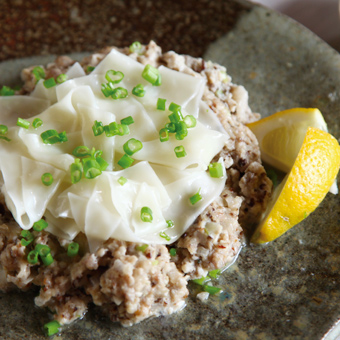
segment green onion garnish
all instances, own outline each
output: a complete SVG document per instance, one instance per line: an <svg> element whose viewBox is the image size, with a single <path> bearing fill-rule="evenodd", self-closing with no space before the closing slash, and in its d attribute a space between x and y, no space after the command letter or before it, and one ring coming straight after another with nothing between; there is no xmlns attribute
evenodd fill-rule
<svg viewBox="0 0 340 340"><path fill-rule="evenodd" d="M159 76L160 78L159 70L151 65L149 64L147 64L144 69L142 73L142 77L153 85L159 85L160 80Z"/></svg>
<svg viewBox="0 0 340 340"><path fill-rule="evenodd" d="M101 122L97 122L99 121L95 120L94 125L93 124L92 129L95 137L96 136L101 135L104 131L103 123Z"/></svg>
<svg viewBox="0 0 340 340"><path fill-rule="evenodd" d="M128 180L124 177L122 176L117 180L120 185L123 186L127 181Z"/></svg>
<svg viewBox="0 0 340 340"><path fill-rule="evenodd" d="M114 89L110 83L105 84L104 82L102 85L101 83L101 90L105 97L108 97L112 95Z"/></svg>
<svg viewBox="0 0 340 340"><path fill-rule="evenodd" d="M208 276L212 278L216 278L215 279L221 274L221 270L219 269L214 269L216 270L209 271Z"/></svg>
<svg viewBox="0 0 340 340"><path fill-rule="evenodd" d="M139 84L135 86L132 90L132 94L138 97L144 97L145 93L144 86L141 84Z"/></svg>
<svg viewBox="0 0 340 340"><path fill-rule="evenodd" d="M108 125L104 126L104 130L107 137L111 137L119 134L119 130L118 123L116 122L112 122Z"/></svg>
<svg viewBox="0 0 340 340"><path fill-rule="evenodd" d="M130 132L128 125L124 124L118 124L118 135L122 136L124 135L128 135Z"/></svg>
<svg viewBox="0 0 340 340"><path fill-rule="evenodd" d="M119 83L124 78L124 74L121 72L120 71L108 70L105 75L105 79L110 83L115 84Z"/></svg>
<svg viewBox="0 0 340 340"><path fill-rule="evenodd" d="M202 201L202 195L201 197L200 190L202 189L199 189L198 192L189 198L191 204L193 205L200 201L201 199Z"/></svg>
<svg viewBox="0 0 340 340"><path fill-rule="evenodd" d="M21 233L21 237L22 235L23 239L21 239L21 243L23 246L27 246L34 240L34 236L33 235L30 231L26 230L22 230Z"/></svg>
<svg viewBox="0 0 340 340"><path fill-rule="evenodd" d="M223 177L223 167L221 163L210 163L208 169L209 167L209 173L211 177L215 178L219 178Z"/></svg>
<svg viewBox="0 0 340 340"><path fill-rule="evenodd" d="M66 142L68 140L65 131L61 133L58 133L56 130L52 129L51 130L47 130L40 135L43 141L43 143L48 144L53 144Z"/></svg>
<svg viewBox="0 0 340 340"><path fill-rule="evenodd" d="M46 80L44 80L43 84L45 88L47 88L48 89L53 87L56 86L56 82L54 78L53 77Z"/></svg>
<svg viewBox="0 0 340 340"><path fill-rule="evenodd" d="M192 115L188 115L184 117L184 123L186 124L187 128L191 128L195 127L197 123L196 118Z"/></svg>
<svg viewBox="0 0 340 340"><path fill-rule="evenodd" d="M170 220L166 220L167 226L167 228L170 228L174 226L174 221Z"/></svg>
<svg viewBox="0 0 340 340"><path fill-rule="evenodd" d="M136 41L132 43L129 47L130 52L132 53L136 53L140 52L140 51L142 47L141 43L137 41Z"/></svg>
<svg viewBox="0 0 340 340"><path fill-rule="evenodd" d="M128 92L125 88L121 87L118 87L114 89L111 96L114 99L122 99L127 97L128 96Z"/></svg>
<svg viewBox="0 0 340 340"><path fill-rule="evenodd" d="M3 86L0 91L0 96L13 96L15 93L15 91L9 87L7 86Z"/></svg>
<svg viewBox="0 0 340 340"><path fill-rule="evenodd" d="M54 262L54 260L51 254L52 253L49 253L45 256L40 256L42 261L45 266L48 266Z"/></svg>
<svg viewBox="0 0 340 340"><path fill-rule="evenodd" d="M159 137L161 142L164 142L169 140L169 133L167 129L166 128L162 128L159 132Z"/></svg>
<svg viewBox="0 0 340 340"><path fill-rule="evenodd" d="M99 165L101 171L105 171L107 168L109 164L102 158L102 157L98 156L94 159L96 159L96 161Z"/></svg>
<svg viewBox="0 0 340 340"><path fill-rule="evenodd" d="M212 295L213 295L221 291L221 288L207 285L202 285L203 291L207 292Z"/></svg>
<svg viewBox="0 0 340 340"><path fill-rule="evenodd" d="M67 76L66 74L61 74L56 78L56 82L60 84L66 81L68 77Z"/></svg>
<svg viewBox="0 0 340 340"><path fill-rule="evenodd" d="M41 177L42 183L46 186L50 186L53 182L54 181L53 177L51 173L44 173Z"/></svg>
<svg viewBox="0 0 340 340"><path fill-rule="evenodd" d="M35 249L38 252L39 256L44 257L46 257L51 251L50 247L46 245L40 244L36 244Z"/></svg>
<svg viewBox="0 0 340 340"><path fill-rule="evenodd" d="M8 137L0 135L0 139L5 140L5 141L9 142L12 140L8 138Z"/></svg>
<svg viewBox="0 0 340 340"><path fill-rule="evenodd" d="M134 161L134 159L129 156L130 155L124 154L117 163L123 168L125 169L126 168L130 167Z"/></svg>
<svg viewBox="0 0 340 340"><path fill-rule="evenodd" d="M177 252L176 248L171 248L169 251L170 255L172 256L176 256Z"/></svg>
<svg viewBox="0 0 340 340"><path fill-rule="evenodd" d="M194 279L191 281L199 285L203 285L208 279L207 277L202 277L198 279Z"/></svg>
<svg viewBox="0 0 340 340"><path fill-rule="evenodd" d="M48 224L44 219L40 219L40 220L34 223L33 226L33 230L36 231L40 232L41 231L46 228L47 228Z"/></svg>
<svg viewBox="0 0 340 340"><path fill-rule="evenodd" d="M60 325L58 321L54 320L50 322L45 324L44 326L44 330L45 330L47 336L51 336L58 333L59 331Z"/></svg>
<svg viewBox="0 0 340 340"><path fill-rule="evenodd" d="M153 214L151 209L148 207L143 207L141 210L140 217L143 222L152 222L153 218Z"/></svg>
<svg viewBox="0 0 340 340"><path fill-rule="evenodd" d="M8 130L8 127L5 125L0 125L0 134L3 135L7 134Z"/></svg>
<svg viewBox="0 0 340 340"><path fill-rule="evenodd" d="M42 126L43 125L43 121L39 118L35 118L33 121L32 125L34 129L36 129Z"/></svg>
<svg viewBox="0 0 340 340"><path fill-rule="evenodd" d="M33 265L37 263L38 261L38 252L35 250L33 250L29 252L27 258L28 263Z"/></svg>
<svg viewBox="0 0 340 340"><path fill-rule="evenodd" d="M185 157L187 155L185 150L183 146L178 146L174 148L174 152L175 152L177 158Z"/></svg>
<svg viewBox="0 0 340 340"><path fill-rule="evenodd" d="M168 116L170 120L170 122L175 123L175 124L178 123L183 120L183 118L182 114L180 110L177 110L175 111Z"/></svg>
<svg viewBox="0 0 340 340"><path fill-rule="evenodd" d="M182 140L187 136L188 132L186 124L185 125L184 121L180 121L180 122L175 124L176 130L176 139L178 140Z"/></svg>
<svg viewBox="0 0 340 340"><path fill-rule="evenodd" d="M178 111L182 110L181 109L181 106L173 102L171 102L171 104L169 106L169 110L173 112Z"/></svg>
<svg viewBox="0 0 340 340"><path fill-rule="evenodd" d="M176 132L176 127L175 123L167 123L165 126L165 128L169 131L167 132L172 133Z"/></svg>
<svg viewBox="0 0 340 340"><path fill-rule="evenodd" d="M120 123L126 125L130 125L134 123L134 120L132 116L129 116L125 118L120 121Z"/></svg>
<svg viewBox="0 0 340 340"><path fill-rule="evenodd" d="M22 240L20 241L22 246L26 246L25 247L29 245L33 240L34 239L28 240L27 240L23 238L24 239L20 239Z"/></svg>
<svg viewBox="0 0 340 340"><path fill-rule="evenodd" d="M166 103L166 99L158 98L157 103L157 109L160 110L165 111Z"/></svg>
<svg viewBox="0 0 340 340"><path fill-rule="evenodd" d="M41 79L45 79L46 75L44 69L42 67L38 66L37 66L33 68L32 72L36 79L36 83L37 82Z"/></svg>
<svg viewBox="0 0 340 340"><path fill-rule="evenodd" d="M142 142L134 138L131 138L123 145L123 149L126 154L130 156L139 151L143 148L143 146Z"/></svg>
<svg viewBox="0 0 340 340"><path fill-rule="evenodd" d="M83 172L85 177L89 179L92 179L98 176L102 173L101 168L97 161L93 159L89 158L85 158L84 160L83 158Z"/></svg>
<svg viewBox="0 0 340 340"><path fill-rule="evenodd" d="M148 244L144 244L140 246L135 246L135 249L138 251L140 251L144 253L147 248L148 248Z"/></svg>
<svg viewBox="0 0 340 340"><path fill-rule="evenodd" d="M72 152L72 154L76 157L83 158L81 157L91 156L91 152L89 148L85 146L77 146Z"/></svg>
<svg viewBox="0 0 340 340"><path fill-rule="evenodd" d="M79 244L75 242L73 242L69 244L67 250L67 254L69 257L73 257L77 255L79 251Z"/></svg>
<svg viewBox="0 0 340 340"><path fill-rule="evenodd" d="M91 73L95 68L94 66L89 66L91 65L87 66L86 71L87 73Z"/></svg>
<svg viewBox="0 0 340 340"><path fill-rule="evenodd" d="M160 86L161 84L161 75L159 74L157 79L155 83L152 85L156 86Z"/></svg>
<svg viewBox="0 0 340 340"><path fill-rule="evenodd" d="M159 236L163 238L167 241L170 241L171 239L169 235L168 235L164 232L160 232Z"/></svg>
<svg viewBox="0 0 340 340"><path fill-rule="evenodd" d="M30 122L24 119L20 118L17 119L17 123L16 125L23 128L28 129L30 125Z"/></svg>
<svg viewBox="0 0 340 340"><path fill-rule="evenodd" d="M82 177L83 171L83 167L81 163L79 158L77 158L74 163L72 163L70 167L71 177L71 182L74 184L80 181Z"/></svg>

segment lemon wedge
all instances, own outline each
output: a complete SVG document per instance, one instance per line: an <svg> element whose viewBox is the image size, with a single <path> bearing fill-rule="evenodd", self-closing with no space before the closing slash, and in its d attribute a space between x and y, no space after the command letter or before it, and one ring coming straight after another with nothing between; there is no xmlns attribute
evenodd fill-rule
<svg viewBox="0 0 340 340"><path fill-rule="evenodd" d="M286 173L290 171L295 161L300 149L307 131L308 127L314 127L322 130L328 132L326 123L320 111L315 108L295 108L276 113L253 123L247 125L256 136L260 147L262 160L272 166Z"/></svg>
<svg viewBox="0 0 340 340"><path fill-rule="evenodd" d="M332 185L337 175L340 165L340 147L337 141L332 135L317 128L312 127L308 128L303 140L302 145L292 166L290 171L286 176L282 183L278 186L274 192L272 202L268 208L265 216L261 223L256 230L251 240L253 243L265 243L273 240L277 238L308 216L311 212L315 210L327 193ZM298 109L301 114L303 114L304 109ZM279 124L276 129L280 129ZM308 110L304 112L312 112ZM287 123L282 122L283 125Z"/></svg>

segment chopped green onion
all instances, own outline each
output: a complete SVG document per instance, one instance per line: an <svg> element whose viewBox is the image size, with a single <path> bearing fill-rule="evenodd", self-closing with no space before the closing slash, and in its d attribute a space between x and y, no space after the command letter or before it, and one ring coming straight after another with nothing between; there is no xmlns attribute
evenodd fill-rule
<svg viewBox="0 0 340 340"><path fill-rule="evenodd" d="M79 244L75 242L73 242L69 244L67 250L67 254L69 257L73 257L77 255L79 251Z"/></svg>
<svg viewBox="0 0 340 340"><path fill-rule="evenodd" d="M181 106L173 102L171 102L171 104L169 106L169 110L173 112L178 111L182 110L181 109Z"/></svg>
<svg viewBox="0 0 340 340"><path fill-rule="evenodd" d="M171 248L169 251L170 255L172 256L176 256L177 252L176 248Z"/></svg>
<svg viewBox="0 0 340 340"><path fill-rule="evenodd" d="M185 150L183 146L178 146L174 148L174 152L175 152L177 158L185 157L187 155Z"/></svg>
<svg viewBox="0 0 340 340"><path fill-rule="evenodd" d="M202 277L198 279L194 279L191 281L199 285L203 285L208 279L207 277Z"/></svg>
<svg viewBox="0 0 340 340"><path fill-rule="evenodd" d="M66 81L68 77L67 76L66 74L60 74L56 79L57 83L61 84L62 83Z"/></svg>
<svg viewBox="0 0 340 340"><path fill-rule="evenodd" d="M53 87L56 86L56 82L54 78L53 77L46 80L44 80L43 84L45 88L47 88L48 89Z"/></svg>
<svg viewBox="0 0 340 340"><path fill-rule="evenodd" d="M36 129L42 126L43 125L43 121L39 118L35 118L33 121L32 125L34 129Z"/></svg>
<svg viewBox="0 0 340 340"><path fill-rule="evenodd" d="M28 129L30 125L30 122L24 119L20 118L17 119L17 123L16 125L23 128Z"/></svg>
<svg viewBox="0 0 340 340"><path fill-rule="evenodd" d="M125 118L120 121L121 124L126 125L130 125L134 123L134 120L132 116L129 116Z"/></svg>
<svg viewBox="0 0 340 340"><path fill-rule="evenodd" d="M216 270L209 271L208 276L212 278L216 278L215 279L221 274L221 270L219 269L214 269Z"/></svg>
<svg viewBox="0 0 340 340"><path fill-rule="evenodd" d="M41 257L46 257L51 251L50 247L46 245L40 244L36 244L35 249Z"/></svg>
<svg viewBox="0 0 340 340"><path fill-rule="evenodd" d="M129 47L130 52L132 53L136 53L140 52L140 51L142 47L141 43L137 41L136 41L132 43Z"/></svg>
<svg viewBox="0 0 340 340"><path fill-rule="evenodd" d="M66 134L66 132L59 133L55 130L51 129L52 130L47 130L40 135L42 139L45 144L53 144L66 142L68 140Z"/></svg>
<svg viewBox="0 0 340 340"><path fill-rule="evenodd" d="M122 176L117 180L120 185L123 186L127 181L128 180L124 177Z"/></svg>
<svg viewBox="0 0 340 340"><path fill-rule="evenodd" d="M166 220L167 226L167 228L170 228L174 226L174 221L170 220Z"/></svg>
<svg viewBox="0 0 340 340"><path fill-rule="evenodd" d="M77 158L74 163L72 163L70 167L71 177L71 182L74 184L80 181L82 177L83 171L83 167L81 163L79 158Z"/></svg>
<svg viewBox="0 0 340 340"><path fill-rule="evenodd" d="M105 171L107 168L109 164L102 158L102 157L98 156L95 158L100 167L101 172L102 171Z"/></svg>
<svg viewBox="0 0 340 340"><path fill-rule="evenodd" d="M165 128L169 131L167 132L172 133L176 132L176 127L175 123L167 123L165 126Z"/></svg>
<svg viewBox="0 0 340 340"><path fill-rule="evenodd" d="M29 252L27 258L28 263L33 265L37 263L38 261L38 252L35 250L33 250Z"/></svg>
<svg viewBox="0 0 340 340"><path fill-rule="evenodd" d="M101 135L104 131L104 127L102 122L99 122L95 120L93 126L92 125L92 130L94 135L97 136Z"/></svg>
<svg viewBox="0 0 340 340"><path fill-rule="evenodd" d="M131 138L123 145L123 149L126 154L130 156L139 151L143 148L143 146L142 142L134 138Z"/></svg>
<svg viewBox="0 0 340 340"><path fill-rule="evenodd" d="M143 222L152 222L153 218L153 214L151 209L148 207L143 207L141 210L140 217Z"/></svg>
<svg viewBox="0 0 340 340"><path fill-rule="evenodd" d="M58 321L54 320L50 322L45 324L44 326L44 330L45 330L47 336L51 336L57 334L59 331L60 325Z"/></svg>
<svg viewBox="0 0 340 340"><path fill-rule="evenodd" d="M125 169L126 168L130 167L134 161L134 159L129 156L130 155L124 154L117 163L123 168Z"/></svg>
<svg viewBox="0 0 340 340"><path fill-rule="evenodd" d="M140 246L137 246L136 244L135 249L138 251L140 251L144 253L148 247L148 244L144 244Z"/></svg>
<svg viewBox="0 0 340 340"><path fill-rule="evenodd" d="M189 198L191 204L193 205L200 201L201 199L202 201L202 195L201 197L200 190L202 189L199 189L198 192Z"/></svg>
<svg viewBox="0 0 340 340"><path fill-rule="evenodd" d="M171 239L169 235L168 235L164 232L160 232L159 236L163 238L167 241L170 241Z"/></svg>
<svg viewBox="0 0 340 340"><path fill-rule="evenodd" d="M34 223L33 226L33 230L36 231L40 232L41 231L46 228L47 228L48 224L44 219L40 219L40 220Z"/></svg>
<svg viewBox="0 0 340 340"><path fill-rule="evenodd" d="M209 173L211 177L215 178L219 178L223 177L223 167L221 163L210 163L208 169L209 167Z"/></svg>
<svg viewBox="0 0 340 340"><path fill-rule="evenodd" d="M83 158L81 157L91 156L91 152L89 148L85 146L77 146L72 152L72 154L76 157Z"/></svg>
<svg viewBox="0 0 340 340"><path fill-rule="evenodd" d="M114 99L122 99L127 97L128 96L128 92L125 88L121 87L118 87L114 89L111 96Z"/></svg>
<svg viewBox="0 0 340 340"><path fill-rule="evenodd" d="M91 157L98 158L96 157L101 157L103 153L103 151L101 150L95 150L95 148L92 148L91 155Z"/></svg>
<svg viewBox="0 0 340 340"><path fill-rule="evenodd" d="M104 130L107 137L111 137L117 135L119 131L118 127L118 123L116 122L112 122L108 125L104 126Z"/></svg>
<svg viewBox="0 0 340 340"><path fill-rule="evenodd" d="M120 71L108 70L105 75L105 79L110 83L115 84L119 83L124 78L124 74Z"/></svg>
<svg viewBox="0 0 340 340"><path fill-rule="evenodd" d="M51 254L52 253L49 253L45 256L40 256L42 261L45 266L48 266L54 262L54 260Z"/></svg>
<svg viewBox="0 0 340 340"><path fill-rule="evenodd" d="M207 292L212 295L213 295L221 291L221 288L207 285L202 285L203 291Z"/></svg>
<svg viewBox="0 0 340 340"><path fill-rule="evenodd" d="M5 125L0 125L0 134L3 135L7 134L8 130L8 127Z"/></svg>
<svg viewBox="0 0 340 340"><path fill-rule="evenodd" d="M139 84L135 86L132 90L132 94L138 97L144 97L145 93L144 86L141 84Z"/></svg>
<svg viewBox="0 0 340 340"><path fill-rule="evenodd" d="M161 74L159 74L156 81L153 85L156 86L160 86L162 82L161 81Z"/></svg>
<svg viewBox="0 0 340 340"><path fill-rule="evenodd" d="M36 79L36 83L37 82L41 79L45 79L46 75L44 69L42 67L38 66L37 66L33 68L32 72Z"/></svg>
<svg viewBox="0 0 340 340"><path fill-rule="evenodd" d="M166 99L158 98L157 103L157 108L158 110L165 111L166 105Z"/></svg>
<svg viewBox="0 0 340 340"><path fill-rule="evenodd" d="M149 64L147 64L144 69L142 73L142 77L149 82L154 85L158 82L159 76L159 70L151 65Z"/></svg>
<svg viewBox="0 0 340 340"><path fill-rule="evenodd" d="M113 93L114 88L112 87L111 83L106 83L108 84L103 83L102 85L101 83L101 90L105 97L108 97L112 95Z"/></svg>
<svg viewBox="0 0 340 340"><path fill-rule="evenodd" d="M166 128L162 128L159 132L159 137L161 142L164 142L169 140L169 133L167 129Z"/></svg>
<svg viewBox="0 0 340 340"><path fill-rule="evenodd" d="M42 183L46 186L50 186L53 182L54 181L53 177L51 173L44 173L41 177Z"/></svg>
<svg viewBox="0 0 340 340"><path fill-rule="evenodd" d="M8 142L12 140L8 138L8 137L0 135L0 139L4 140Z"/></svg>
<svg viewBox="0 0 340 340"><path fill-rule="evenodd" d="M186 124L187 128L191 128L195 127L197 123L196 118L192 115L188 115L184 117L184 123Z"/></svg>
<svg viewBox="0 0 340 340"><path fill-rule="evenodd" d="M24 239L20 239L22 240L20 241L22 246L26 246L25 247L29 245L33 240L34 239L28 240L27 240L23 238Z"/></svg>
<svg viewBox="0 0 340 340"><path fill-rule="evenodd" d="M7 86L3 86L0 91L0 96L13 96L15 93L15 91L9 87Z"/></svg>
<svg viewBox="0 0 340 340"><path fill-rule="evenodd" d="M21 239L21 243L23 246L27 246L34 240L34 236L33 235L30 231L26 230L22 230L21 233L21 237L22 235L23 239Z"/></svg>
<svg viewBox="0 0 340 340"><path fill-rule="evenodd" d="M102 173L100 166L96 160L90 158L86 158L84 159L83 160L83 172L85 177L89 179L92 179L98 176Z"/></svg>
<svg viewBox="0 0 340 340"><path fill-rule="evenodd" d="M170 122L175 123L175 124L178 123L183 120L183 118L182 114L180 110L177 110L175 111L168 116L170 120Z"/></svg>
<svg viewBox="0 0 340 340"><path fill-rule="evenodd" d="M124 135L128 135L130 132L128 125L124 124L118 124L118 135L122 136Z"/></svg>
<svg viewBox="0 0 340 340"><path fill-rule="evenodd" d="M176 139L178 140L182 140L187 136L188 132L186 124L185 125L184 121L180 121L180 122L175 124L176 128Z"/></svg>
<svg viewBox="0 0 340 340"><path fill-rule="evenodd" d="M91 65L87 66L86 71L87 73L91 73L95 68L94 66L89 66Z"/></svg>

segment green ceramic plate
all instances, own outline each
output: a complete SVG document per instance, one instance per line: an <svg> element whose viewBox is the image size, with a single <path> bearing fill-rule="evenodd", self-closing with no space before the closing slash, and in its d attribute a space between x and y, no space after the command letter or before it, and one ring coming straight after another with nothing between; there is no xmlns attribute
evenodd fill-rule
<svg viewBox="0 0 340 340"><path fill-rule="evenodd" d="M193 297L188 297L186 309L172 316L155 318L129 328L110 323L96 308L92 308L86 317L67 328L58 339L70 340L87 339L187 339L231 339L286 340L297 339L320 340L340 317L340 196L328 195L319 208L304 221L277 240L265 246L248 246L243 249L237 262L223 274L218 283L225 290L221 298L214 297L205 302L198 301ZM205 57L226 66L235 83L243 84L248 90L252 109L266 116L279 110L295 107L317 107L322 111L330 131L336 138L340 138L340 56L325 43L307 30L289 19L270 10L242 1L226 1L217 17L226 16L226 25L214 26L215 19L212 15L204 17L200 22L212 30L206 34ZM43 339L42 326L46 319L45 312L32 306L35 292L23 293L0 294L0 339ZM20 68L35 63L46 63L53 57L35 57L0 63L0 85L17 83ZM195 51L195 41L199 39L192 24L178 17L183 26L186 40L186 52ZM167 35L154 32L150 37L167 47ZM173 10L169 5L167 11L175 11L186 18L188 8L181 9L177 3ZM205 4L209 8L209 2L196 1L201 6ZM166 21L161 27L168 32ZM133 40L138 40L138 28Z"/></svg>

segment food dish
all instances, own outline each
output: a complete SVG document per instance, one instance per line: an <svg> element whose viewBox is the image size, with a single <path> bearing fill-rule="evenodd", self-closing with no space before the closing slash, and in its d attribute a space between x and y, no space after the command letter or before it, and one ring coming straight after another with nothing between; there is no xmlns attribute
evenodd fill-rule
<svg viewBox="0 0 340 340"><path fill-rule="evenodd" d="M290 238L286 237L282 240L275 242L275 246L271 245L264 248L246 248L244 253L240 259L245 261L238 264L238 269L230 272L230 277L228 274L228 284L231 297L221 306L220 311L227 314L219 315L219 322L212 322L212 316L218 309L212 301L209 308L210 313L204 316L193 308L186 314L181 314L187 324L189 316L193 320L206 320L207 323L195 330L193 326L185 328L184 323L177 334L178 338L182 335L186 333L187 338L194 337L198 334L202 335L201 338L208 337L212 323L217 334L223 334L225 338L240 338L250 336L257 333L264 332L273 338L282 338L292 336L303 338L307 337L316 339L320 337L327 328L334 320L337 314L335 307L333 308L334 301L330 301L326 310L328 313L319 314L318 311L325 310L324 300L317 296L319 293L325 299L327 298L327 293L320 293L326 287L322 287L322 283L329 282L325 289L333 292L333 299L337 300L337 294L332 282L326 278L327 274L326 269L316 255L326 256L328 261L333 260L325 255L333 253L331 249L335 246L328 238L323 238L324 233L318 228L312 226L316 223L323 226L322 230L334 234L335 226L331 221L335 221L337 212L336 207L337 198L329 197L324 203L323 207L333 211L331 215L326 217L326 222L324 217L317 222L317 216L311 217L312 232L305 235L298 235L302 227L298 228L290 233ZM308 106L313 100L306 90L301 90L306 87L300 86L301 91L296 96L290 95L287 105L287 96L284 95L285 91L280 91L275 97L279 102L273 105L272 100L273 96L263 96L257 91L250 91L258 94L254 99L253 107L259 111L263 105L276 111L280 105L284 108L290 105L296 106L296 103L301 103L301 98L303 93L304 106ZM257 11L253 11L248 20L243 21L243 28L254 40L258 49L263 47L250 32L254 30L254 26L258 28L258 22L263 22L267 28L274 16L276 24L285 23L285 20L281 20L276 15L271 13L272 18L268 19L264 10L258 9ZM328 68L334 70L332 64L325 62L322 67L322 70L315 70L314 76L320 72L320 74L328 74L328 79L321 93L321 98L327 101L327 95L332 94L334 85L336 81L331 75ZM325 116L327 121L333 130L332 133L337 136L335 124L332 124L332 119L336 124L336 118L331 115L329 110L337 107L337 100L331 102L329 99L327 103L317 102ZM325 61L328 57L331 62L336 60L336 55L320 42L315 39L310 48L315 51L317 47L322 47L323 53L309 59L312 64L316 59ZM276 319L275 326L268 329L269 320L260 320L250 311L254 310L262 311L263 306L279 314ZM235 67L234 80L240 83L245 83L249 82L249 76L255 76L250 74L249 69L245 69L241 67ZM162 328L169 332L177 328L177 321L162 320ZM270 69L270 64L252 63L258 72L258 74L261 78L265 73L266 68ZM161 335L160 330L157 330L157 321L151 320L149 326L151 323L152 330L151 336L156 337ZM233 54L238 53L237 45L233 39L238 32L236 27L233 33L233 36L229 36L228 44L236 49ZM107 332L105 337L109 338L110 331L104 323L100 323L102 332ZM290 289L287 295L280 300L280 293L287 285ZM314 266L303 254L315 254L313 260L317 262ZM283 257L284 253L295 259L294 263L288 264ZM286 68L280 68L275 62L276 71L276 77L281 72L287 72ZM265 276L265 278L257 284L251 280L254 276L260 278ZM143 330L136 329L131 331L132 334L142 336ZM264 298L260 307L255 301L260 295ZM322 268L323 277L317 274L317 264ZM224 306L229 302L235 315L230 315L230 309ZM309 285L307 290L303 290L304 285L302 282L307 279ZM233 72L234 63L226 63L229 67L229 72ZM297 49L299 41L293 41L288 41ZM245 42L239 52L243 51L249 44L249 39L245 45ZM332 274L334 280L337 274L329 269L328 275ZM286 323L294 322L294 325L287 330ZM300 294L294 294L294 285L296 289L301 289ZM309 325L308 329L302 325L303 323L301 318L305 318L305 324ZM256 273L250 264L256 262ZM313 272L318 276L318 280L313 280ZM237 293L236 289L243 291L242 297ZM281 272L287 273L287 277L283 279ZM277 283L277 290L269 285ZM237 285L232 285L232 281L236 282L236 277L239 282ZM281 263L276 267L271 267L271 263L276 264ZM90 330L90 325L85 325L85 330ZM298 254L294 251L298 248L302 252ZM299 304L293 301L299 296ZM79 334L82 332L82 326L78 328ZM315 88L310 88L313 93L317 92ZM277 302L282 308L275 308ZM255 294L255 299L253 300L250 294ZM315 315L315 325L311 321ZM232 327L228 329L231 325L237 325L236 329ZM273 260L269 260L269 253L272 256ZM274 261L264 264L262 261ZM321 239L314 239L316 234ZM306 244L299 244L299 239ZM321 249L327 249L327 246L329 250L322 252ZM244 76L243 81L237 78ZM306 263L305 271L301 270ZM242 39L237 43L242 45ZM270 46L275 46L272 40ZM124 330L117 330L117 332L124 332ZM310 39L314 39L310 36L305 32ZM232 61L231 54L228 59ZM198 305L202 308L206 308L200 304ZM242 320L240 325L237 320ZM296 33L292 27L292 33ZM298 57L294 61L298 63ZM268 272L269 268L274 272ZM240 275L245 272L248 275ZM248 302L248 308L244 305ZM294 25L296 30L302 34ZM268 76L275 76L270 73ZM267 255L264 256L264 249ZM225 53L225 47L222 52ZM257 79L255 83L261 80ZM295 35L291 33L291 37ZM336 258L332 258L335 262ZM315 295L315 299L311 298Z"/></svg>

